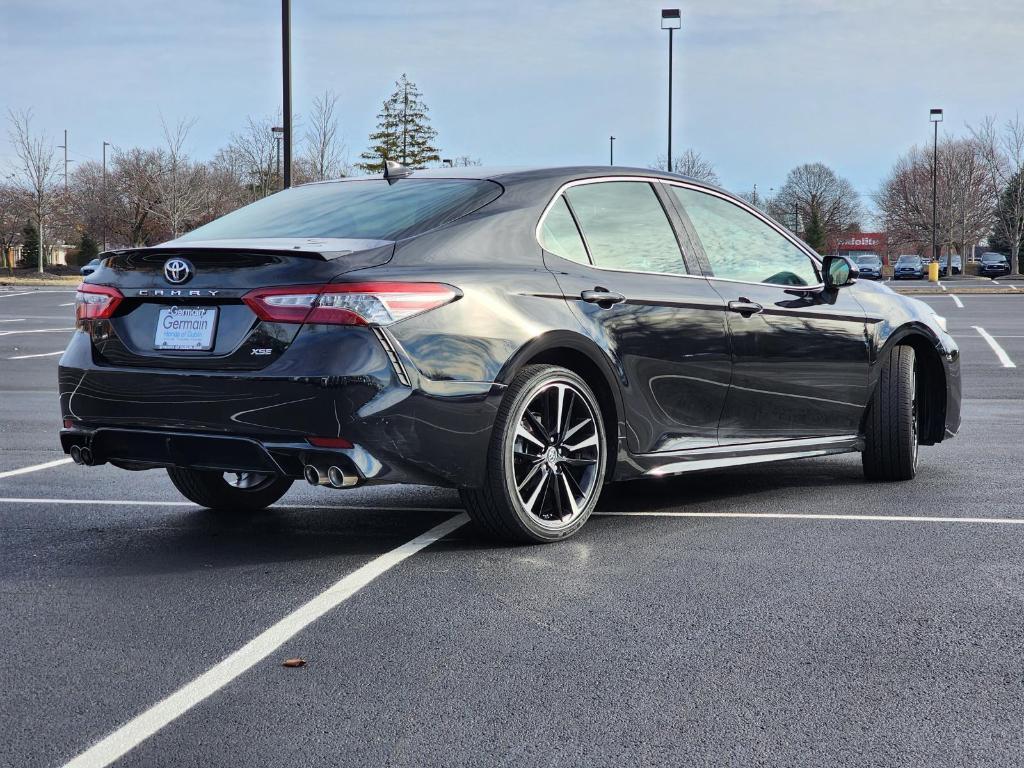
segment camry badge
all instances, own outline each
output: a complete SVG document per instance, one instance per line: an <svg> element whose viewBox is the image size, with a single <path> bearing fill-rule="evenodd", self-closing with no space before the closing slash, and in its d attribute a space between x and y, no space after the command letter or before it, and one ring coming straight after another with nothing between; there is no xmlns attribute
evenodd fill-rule
<svg viewBox="0 0 1024 768"><path fill-rule="evenodd" d="M175 257L166 261L163 267L165 278L169 283L177 285L184 284L194 276L194 269L191 263L185 259L179 257Z"/></svg>

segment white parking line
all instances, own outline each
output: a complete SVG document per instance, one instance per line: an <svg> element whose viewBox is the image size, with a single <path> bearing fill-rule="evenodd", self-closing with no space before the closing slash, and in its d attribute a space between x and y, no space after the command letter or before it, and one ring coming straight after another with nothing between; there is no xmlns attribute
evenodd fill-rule
<svg viewBox="0 0 1024 768"><path fill-rule="evenodd" d="M58 306L62 307L67 307L74 306L76 302L71 302L69 303L63 303Z"/></svg>
<svg viewBox="0 0 1024 768"><path fill-rule="evenodd" d="M10 293L4 292L0 292L0 298L6 298L18 296L28 295L34 292L27 291L23 292L16 292Z"/></svg>
<svg viewBox="0 0 1024 768"><path fill-rule="evenodd" d="M1024 518L996 518L917 516L844 514L786 513L697 512L647 511L632 512L614 511L596 511L595 516L709 518L782 519L852 521L897 522L952 523L1014 525L1024 525Z"/></svg>
<svg viewBox="0 0 1024 768"><path fill-rule="evenodd" d="M0 323L26 322L26 318L21 318L19 319L0 319Z"/></svg>
<svg viewBox="0 0 1024 768"><path fill-rule="evenodd" d="M336 607L384 573L418 552L463 526L469 520L464 512L436 526L423 534L376 558L338 581L195 679L153 706L66 764L64 768L100 768L111 764L139 744L254 666L309 625Z"/></svg>
<svg viewBox="0 0 1024 768"><path fill-rule="evenodd" d="M984 328L977 326L972 326L987 343L994 352L1004 368L1015 368L1016 366L1006 352L998 343Z"/></svg>
<svg viewBox="0 0 1024 768"><path fill-rule="evenodd" d="M62 332L66 333L76 330L73 328L53 328L49 329L38 329L24 330L6 331L0 332L0 336L6 336L20 334L49 333L54 332Z"/></svg>
<svg viewBox="0 0 1024 768"><path fill-rule="evenodd" d="M64 350L60 350L55 352L42 353L12 356L6 359L13 360L20 360L24 359L48 357L55 356L63 354Z"/></svg>
<svg viewBox="0 0 1024 768"><path fill-rule="evenodd" d="M16 476L54 467L66 464L71 462L72 458L63 458L61 459L8 471L0 472L0 479Z"/></svg>
<svg viewBox="0 0 1024 768"><path fill-rule="evenodd" d="M954 302L957 307L962 309L965 307L959 297L953 294L949 294L949 296Z"/></svg>

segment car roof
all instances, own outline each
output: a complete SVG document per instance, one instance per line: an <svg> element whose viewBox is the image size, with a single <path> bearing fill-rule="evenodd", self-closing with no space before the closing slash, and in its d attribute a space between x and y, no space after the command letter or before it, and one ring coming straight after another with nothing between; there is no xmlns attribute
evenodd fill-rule
<svg viewBox="0 0 1024 768"><path fill-rule="evenodd" d="M406 178L417 179L471 179L496 181L503 184L560 179L567 181L591 177L640 176L670 180L685 181L728 193L715 185L693 178L656 169L624 166L589 165L570 166L529 166L525 167L507 166L472 166L415 170ZM338 183L383 178L382 174L371 174L315 183Z"/></svg>

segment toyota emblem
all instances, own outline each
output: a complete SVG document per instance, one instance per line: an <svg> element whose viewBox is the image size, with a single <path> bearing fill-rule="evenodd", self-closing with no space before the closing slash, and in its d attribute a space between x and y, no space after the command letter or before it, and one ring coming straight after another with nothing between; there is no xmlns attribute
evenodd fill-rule
<svg viewBox="0 0 1024 768"><path fill-rule="evenodd" d="M185 283L193 277L194 273L194 269L191 263L185 259L179 257L175 257L166 261L164 265L164 274L167 281L172 284L179 285Z"/></svg>

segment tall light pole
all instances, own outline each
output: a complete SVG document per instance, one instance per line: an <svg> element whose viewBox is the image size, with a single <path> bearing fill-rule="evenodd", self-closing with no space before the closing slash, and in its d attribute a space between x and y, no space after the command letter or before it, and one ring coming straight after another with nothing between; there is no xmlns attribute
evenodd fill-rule
<svg viewBox="0 0 1024 768"><path fill-rule="evenodd" d="M283 187L287 190L291 185L292 150L292 115L291 92L291 69L290 0L282 0L282 53L283 99L282 107L283 115L283 140L284 158Z"/></svg>
<svg viewBox="0 0 1024 768"><path fill-rule="evenodd" d="M613 135L609 137L609 165L612 166L614 165L614 142L616 138Z"/></svg>
<svg viewBox="0 0 1024 768"><path fill-rule="evenodd" d="M64 192L67 196L68 188L68 163L73 161L68 160L68 148L67 129L64 129L64 144L57 147L63 149L64 159Z"/></svg>
<svg viewBox="0 0 1024 768"><path fill-rule="evenodd" d="M932 256L934 261L938 262L939 258L939 251L937 237L937 135L939 123L943 121L943 110L940 108L934 108L930 110L930 120L933 124L934 130L932 181Z"/></svg>
<svg viewBox="0 0 1024 768"><path fill-rule="evenodd" d="M103 215L103 251L107 251L108 233L108 218L109 214L108 205L107 168L106 163L107 147L112 145L108 142L103 140L102 155L103 153L102 170L102 183L103 203L102 207Z"/></svg>
<svg viewBox="0 0 1024 768"><path fill-rule="evenodd" d="M668 81L668 126L667 149L667 171L672 173L672 120L673 72L673 35L675 30L681 28L681 15L679 9L662 9L661 14L661 28L669 31Z"/></svg>

